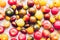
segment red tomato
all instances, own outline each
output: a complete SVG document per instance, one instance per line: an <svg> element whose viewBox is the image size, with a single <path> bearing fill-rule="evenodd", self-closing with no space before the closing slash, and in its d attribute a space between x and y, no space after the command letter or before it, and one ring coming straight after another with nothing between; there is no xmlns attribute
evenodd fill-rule
<svg viewBox="0 0 60 40"><path fill-rule="evenodd" d="M37 40L38 40L42 37L42 33L39 31L38 31L34 33L34 38Z"/></svg>
<svg viewBox="0 0 60 40"><path fill-rule="evenodd" d="M23 19L25 20L23 21L27 21L31 18L27 15L25 15Z"/></svg>
<svg viewBox="0 0 60 40"><path fill-rule="evenodd" d="M10 39L12 40L18 40L14 37L12 38Z"/></svg>
<svg viewBox="0 0 60 40"><path fill-rule="evenodd" d="M51 9L51 13L54 15L58 14L59 10L59 9L55 7Z"/></svg>
<svg viewBox="0 0 60 40"><path fill-rule="evenodd" d="M60 21L56 21L54 24L54 28L58 30L60 30Z"/></svg>
<svg viewBox="0 0 60 40"><path fill-rule="evenodd" d="M12 5L16 5L17 4L17 0L8 0L8 4L12 6Z"/></svg>
<svg viewBox="0 0 60 40"><path fill-rule="evenodd" d="M38 10L42 7L40 5L36 5L36 7Z"/></svg>
<svg viewBox="0 0 60 40"><path fill-rule="evenodd" d="M21 34L18 35L18 39L21 40L26 40L26 35L21 33Z"/></svg>

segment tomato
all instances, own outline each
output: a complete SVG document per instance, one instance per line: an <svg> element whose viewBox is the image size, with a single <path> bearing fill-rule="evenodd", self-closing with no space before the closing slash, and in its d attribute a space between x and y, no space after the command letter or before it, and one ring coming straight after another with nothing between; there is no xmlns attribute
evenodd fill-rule
<svg viewBox="0 0 60 40"><path fill-rule="evenodd" d="M0 3L0 7L3 8L6 6L6 2L1 0Z"/></svg>
<svg viewBox="0 0 60 40"><path fill-rule="evenodd" d="M38 39L42 38L42 33L39 31L38 31L34 33L34 37L36 40L40 40Z"/></svg>
<svg viewBox="0 0 60 40"><path fill-rule="evenodd" d="M17 4L17 0L8 0L8 4L12 6L12 5L16 5Z"/></svg>
<svg viewBox="0 0 60 40"><path fill-rule="evenodd" d="M14 10L10 8L7 8L5 12L6 15L9 16L13 16L14 14Z"/></svg>
<svg viewBox="0 0 60 40"><path fill-rule="evenodd" d="M26 29L26 30L28 34L33 34L34 32L34 30L32 26L31 26Z"/></svg>
<svg viewBox="0 0 60 40"><path fill-rule="evenodd" d="M26 15L23 17L24 21L27 21L31 18L27 15Z"/></svg>
<svg viewBox="0 0 60 40"><path fill-rule="evenodd" d="M26 40L26 35L21 33L21 34L18 35L18 39L21 40Z"/></svg>

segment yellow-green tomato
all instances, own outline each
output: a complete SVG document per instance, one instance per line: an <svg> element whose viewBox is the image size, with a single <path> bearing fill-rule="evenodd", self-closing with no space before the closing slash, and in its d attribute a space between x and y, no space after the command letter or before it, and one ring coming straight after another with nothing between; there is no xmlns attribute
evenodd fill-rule
<svg viewBox="0 0 60 40"><path fill-rule="evenodd" d="M23 19L19 19L17 20L16 21L16 22L18 26L18 27L22 27L26 24L25 23Z"/></svg>
<svg viewBox="0 0 60 40"><path fill-rule="evenodd" d="M50 22L53 23L56 21L54 17L51 16L50 18Z"/></svg>
<svg viewBox="0 0 60 40"><path fill-rule="evenodd" d="M39 20L41 20L43 17L43 13L40 11L36 11L35 17Z"/></svg>
<svg viewBox="0 0 60 40"><path fill-rule="evenodd" d="M37 21L37 23L40 27L41 25L41 21Z"/></svg>
<svg viewBox="0 0 60 40"><path fill-rule="evenodd" d="M34 31L36 31L40 29L40 26L37 24L35 24L34 27Z"/></svg>
<svg viewBox="0 0 60 40"><path fill-rule="evenodd" d="M29 6L25 5L23 7L25 10L29 8L27 7Z"/></svg>

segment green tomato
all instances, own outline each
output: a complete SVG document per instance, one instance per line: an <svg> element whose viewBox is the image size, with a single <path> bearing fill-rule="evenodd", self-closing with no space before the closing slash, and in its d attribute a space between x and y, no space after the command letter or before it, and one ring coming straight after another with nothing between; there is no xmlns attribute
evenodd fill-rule
<svg viewBox="0 0 60 40"><path fill-rule="evenodd" d="M6 15L9 16L13 16L14 14L14 10L10 8L7 8L7 10L5 12Z"/></svg>

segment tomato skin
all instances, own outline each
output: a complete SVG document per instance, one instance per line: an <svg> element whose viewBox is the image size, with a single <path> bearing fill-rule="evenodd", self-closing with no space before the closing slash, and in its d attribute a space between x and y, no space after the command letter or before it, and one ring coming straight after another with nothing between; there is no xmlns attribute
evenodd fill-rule
<svg viewBox="0 0 60 40"><path fill-rule="evenodd" d="M26 35L21 33L22 34L18 35L18 39L21 40L26 40Z"/></svg>
<svg viewBox="0 0 60 40"><path fill-rule="evenodd" d="M56 30L60 30L60 21L59 20L54 23L54 27Z"/></svg>
<svg viewBox="0 0 60 40"><path fill-rule="evenodd" d="M16 5L17 4L17 0L8 0L8 4L12 6L12 5Z"/></svg>
<svg viewBox="0 0 60 40"><path fill-rule="evenodd" d="M6 6L6 1L0 0L0 7L3 8Z"/></svg>
<svg viewBox="0 0 60 40"><path fill-rule="evenodd" d="M51 12L53 15L57 15L59 11L59 9L55 7L54 6L51 10Z"/></svg>
<svg viewBox="0 0 60 40"><path fill-rule="evenodd" d="M34 37L36 40L40 40L38 39L42 38L42 33L39 31L38 31L34 33Z"/></svg>
<svg viewBox="0 0 60 40"><path fill-rule="evenodd" d="M25 20L23 21L29 21L30 17L27 15L25 15L23 19Z"/></svg>

